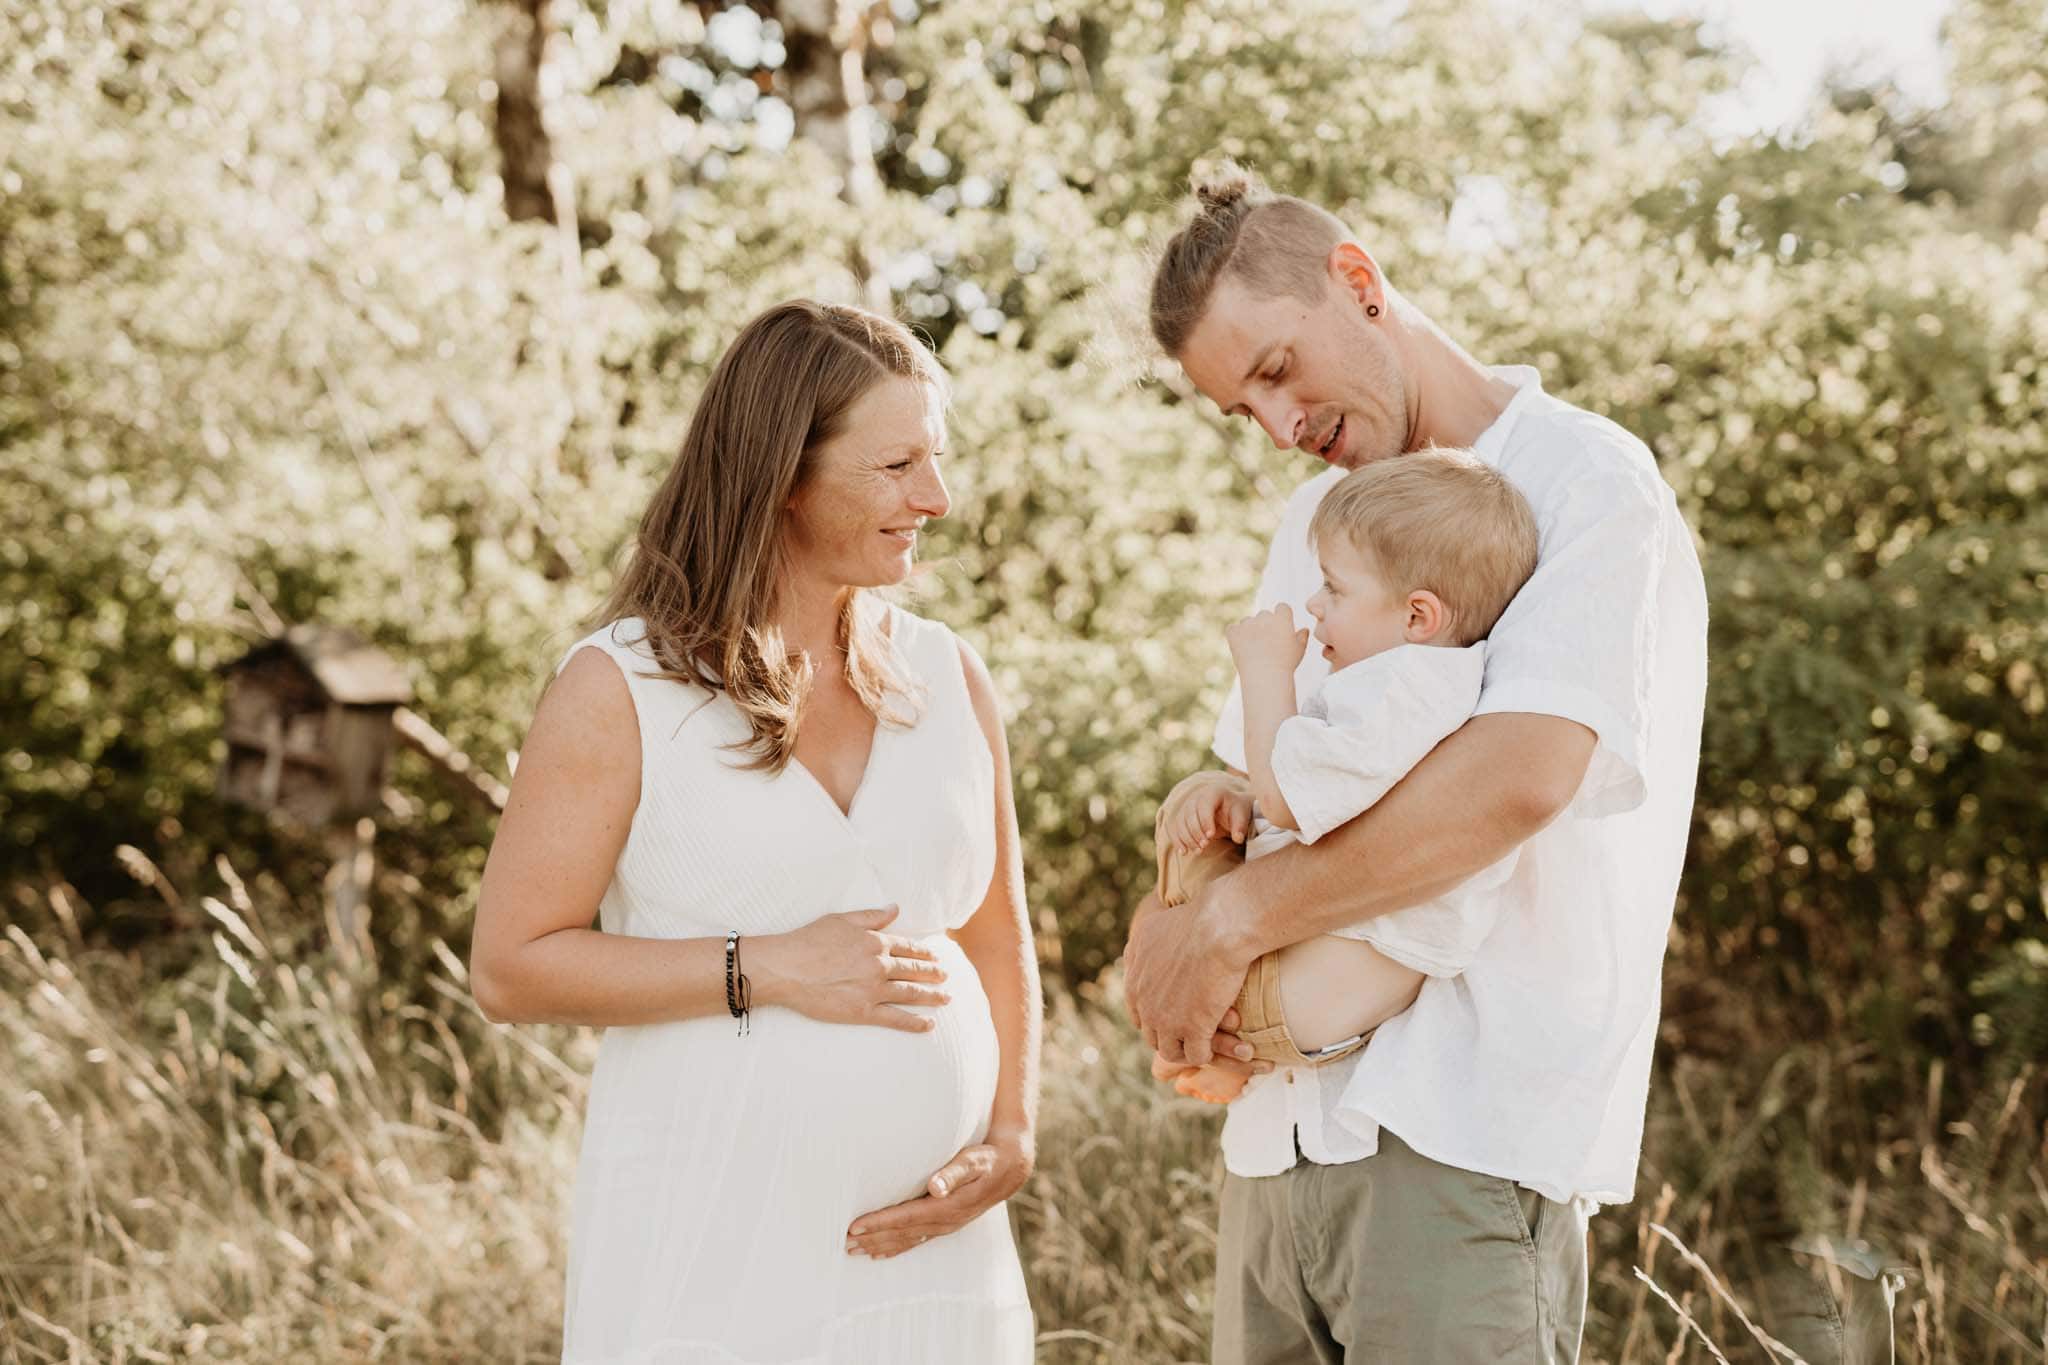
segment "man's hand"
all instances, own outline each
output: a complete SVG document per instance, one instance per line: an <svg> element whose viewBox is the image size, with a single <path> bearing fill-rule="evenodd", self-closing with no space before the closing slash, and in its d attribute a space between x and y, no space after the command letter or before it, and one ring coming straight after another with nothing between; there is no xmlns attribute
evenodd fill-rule
<svg viewBox="0 0 2048 1365"><path fill-rule="evenodd" d="M1226 638L1240 676L1256 671L1275 673L1290 679L1304 657L1310 631L1296 628L1291 607L1281 604L1242 619L1226 628Z"/></svg>
<svg viewBox="0 0 2048 1365"><path fill-rule="evenodd" d="M1242 1059L1249 1059L1251 1047L1221 1032L1221 1023L1240 991L1248 962L1239 960L1214 931L1216 914L1203 912L1231 877L1225 876L1183 906L1165 909L1150 895L1135 914L1124 954L1126 1002L1134 1023L1163 1062L1204 1065L1222 1048Z"/></svg>
<svg viewBox="0 0 2048 1365"><path fill-rule="evenodd" d="M1251 1077L1271 1073L1275 1068L1274 1063L1264 1060L1245 1061L1232 1054L1240 1041L1235 1032L1241 1022L1234 1007L1223 1016L1215 1042L1215 1054L1205 1066L1169 1061L1155 1052L1151 1062L1151 1072L1155 1080L1168 1084L1179 1094L1216 1103L1225 1103L1239 1093ZM1198 1079L1205 1076L1230 1078L1228 1097L1206 1093Z"/></svg>

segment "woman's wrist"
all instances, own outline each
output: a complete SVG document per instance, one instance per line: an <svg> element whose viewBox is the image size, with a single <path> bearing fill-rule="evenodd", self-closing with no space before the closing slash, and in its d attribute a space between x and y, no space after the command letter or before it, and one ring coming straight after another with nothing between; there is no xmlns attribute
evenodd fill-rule
<svg viewBox="0 0 2048 1365"><path fill-rule="evenodd" d="M1019 1162L1027 1176L1035 1167L1036 1151L1035 1126L1028 1122L992 1123L984 1141Z"/></svg>
<svg viewBox="0 0 2048 1365"><path fill-rule="evenodd" d="M745 935L739 937L740 965L750 984L752 1005L759 1006L782 1004L788 997L788 981L784 971L787 942L785 934Z"/></svg>
<svg viewBox="0 0 2048 1365"><path fill-rule="evenodd" d="M988 1131L988 1141L995 1143L999 1141L1012 1142L1035 1149L1035 1121L997 1118L991 1121Z"/></svg>

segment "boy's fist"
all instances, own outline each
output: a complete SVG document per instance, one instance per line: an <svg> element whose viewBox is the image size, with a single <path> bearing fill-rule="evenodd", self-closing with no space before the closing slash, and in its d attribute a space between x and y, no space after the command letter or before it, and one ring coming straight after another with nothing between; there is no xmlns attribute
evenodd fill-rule
<svg viewBox="0 0 2048 1365"><path fill-rule="evenodd" d="M1292 609L1283 603L1242 619L1226 629L1226 638L1241 675L1250 667L1283 667L1290 673L1298 667L1305 654L1310 632L1306 629L1296 629Z"/></svg>
<svg viewBox="0 0 2048 1365"><path fill-rule="evenodd" d="M1242 844L1250 834L1253 816L1253 799L1249 792L1234 784L1219 781L1205 785L1182 803L1167 832L1181 852L1191 855L1213 840L1223 837Z"/></svg>

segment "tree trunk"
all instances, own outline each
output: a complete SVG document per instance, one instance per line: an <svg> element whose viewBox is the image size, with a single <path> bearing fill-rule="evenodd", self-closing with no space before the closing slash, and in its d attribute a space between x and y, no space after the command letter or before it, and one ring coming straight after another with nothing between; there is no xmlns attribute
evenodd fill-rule
<svg viewBox="0 0 2048 1365"><path fill-rule="evenodd" d="M870 139L866 57L878 20L879 0L778 0L771 9L783 32L786 56L782 71L797 136L820 150L835 169L839 196L858 214L878 202L880 186ZM887 286L864 244L857 237L849 260L867 305L880 311L888 308Z"/></svg>
<svg viewBox="0 0 2048 1365"><path fill-rule="evenodd" d="M498 38L495 51L496 102L495 135L500 155L506 210L512 221L552 221L555 216L555 200L548 181L553 154L543 115L542 69L549 31L548 16L550 0L518 0Z"/></svg>

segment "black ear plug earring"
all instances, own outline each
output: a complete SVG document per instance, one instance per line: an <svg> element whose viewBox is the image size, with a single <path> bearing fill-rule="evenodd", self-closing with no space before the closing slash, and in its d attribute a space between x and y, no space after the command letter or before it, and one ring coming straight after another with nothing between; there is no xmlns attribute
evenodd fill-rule
<svg viewBox="0 0 2048 1365"><path fill-rule="evenodd" d="M1377 317L1380 312L1379 306L1375 304L1369 304L1366 311L1369 317Z"/></svg>

